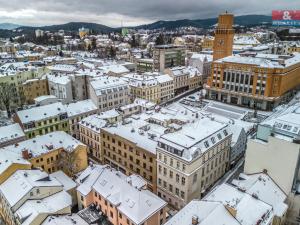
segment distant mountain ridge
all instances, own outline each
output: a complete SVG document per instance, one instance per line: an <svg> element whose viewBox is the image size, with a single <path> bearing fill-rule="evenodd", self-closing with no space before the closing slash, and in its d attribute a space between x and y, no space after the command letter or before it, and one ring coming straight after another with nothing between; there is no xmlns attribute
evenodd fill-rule
<svg viewBox="0 0 300 225"><path fill-rule="evenodd" d="M106 33L115 30L115 28L113 28L100 24L95 23L79 22L68 22L70 23L55 25L43 26L37 27L23 26L18 28L25 30L25 29L30 30L34 30L38 29L50 31L55 31L62 30L72 32L77 31L81 28L84 27L97 32L104 32Z"/></svg>
<svg viewBox="0 0 300 225"><path fill-rule="evenodd" d="M138 26L135 28L146 29L159 29L163 28L168 29L173 29L181 27L186 27L190 26L200 28L208 28L216 24L218 18L210 18L206 19L201 19L191 20L187 19L171 21L158 21L151 24L149 24ZM244 15L242 16L235 16L234 19L234 24L237 24L243 26L258 25L264 23L270 23L272 22L272 18L271 16L263 15Z"/></svg>
<svg viewBox="0 0 300 225"><path fill-rule="evenodd" d="M0 23L0 29L12 30L22 26L23 25L20 25L12 23Z"/></svg>
<svg viewBox="0 0 300 225"><path fill-rule="evenodd" d="M0 24L0 37L8 37L23 34L33 34L36 29L46 30L54 32L55 31L63 30L67 32L78 32L78 28L84 27L98 33L106 33L120 31L121 28L114 28L100 24L95 23L79 22L72 22L64 24L45 26L36 27L28 26L21 26L14 24ZM152 23L138 26L130 27L128 28L139 29L148 29L152 30L157 29L164 29L169 30L178 28L183 27L188 27L190 26L200 28L209 28L217 23L217 18L209 18L207 19L196 19L194 20L186 19L170 21L163 21L163 20ZM236 16L234 19L234 23L240 25L245 26L258 25L264 23L272 23L272 17L264 15L245 15L243 16ZM12 29L17 29L22 31L18 33L13 33Z"/></svg>

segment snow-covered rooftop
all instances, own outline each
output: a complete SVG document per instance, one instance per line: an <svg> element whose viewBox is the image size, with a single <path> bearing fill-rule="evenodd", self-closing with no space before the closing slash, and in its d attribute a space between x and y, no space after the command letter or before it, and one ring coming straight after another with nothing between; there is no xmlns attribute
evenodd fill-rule
<svg viewBox="0 0 300 225"><path fill-rule="evenodd" d="M104 95L108 93L111 93L127 89L129 89L128 85L126 82L119 78L106 76L101 76L103 77L98 77L91 81L91 86L94 90L97 96Z"/></svg>
<svg viewBox="0 0 300 225"><path fill-rule="evenodd" d="M241 179L237 180L233 180L232 184L236 186L242 190L245 190L248 194L252 195L255 194L258 198L259 199L267 203L273 207L274 213L277 217L282 217L286 211L288 207L285 203L287 196L281 189L272 179L271 177L266 174L262 173L257 173L259 174L252 174L248 175L244 174L240 174Z"/></svg>
<svg viewBox="0 0 300 225"><path fill-rule="evenodd" d="M45 172L43 172L39 170L18 170L12 175L4 182L0 185L0 190L5 197L11 207L12 207L17 203L34 188L41 187L62 187L61 183L54 179L47 179L49 175Z"/></svg>
<svg viewBox="0 0 300 225"><path fill-rule="evenodd" d="M107 125L107 121L102 118L97 114L95 114L87 117L80 121L80 125L84 127L86 127L100 134L100 129L106 126Z"/></svg>
<svg viewBox="0 0 300 225"><path fill-rule="evenodd" d="M61 192L56 193L45 198L44 198L37 200L27 200L16 212L17 216L25 220L22 223L22 225L30 225L34 223L34 220L36 220L38 216L43 215L47 215L58 214L62 211L67 208L71 209L72 203L72 198L68 193L64 191L59 191Z"/></svg>
<svg viewBox="0 0 300 225"><path fill-rule="evenodd" d="M30 162L29 162L21 157L20 154L13 152L9 150L6 150L0 149L0 156L1 154L0 161L0 174L1 174L7 170L10 166L15 164L30 165Z"/></svg>
<svg viewBox="0 0 300 225"><path fill-rule="evenodd" d="M217 62L226 62L231 63L246 64L253 65L264 68L284 68L292 66L300 63L300 53L294 53L293 56L285 57L277 55L267 54L258 54L254 57L251 57L236 55L229 56L218 60L215 61Z"/></svg>
<svg viewBox="0 0 300 225"><path fill-rule="evenodd" d="M77 180L81 183L77 190L81 193L85 195L93 190L102 196L118 208L118 212L119 211L124 214L132 221L136 224L141 224L152 215L167 205L164 201L154 194L147 190L142 189L138 189L132 185L126 176L120 172L110 168L97 165L93 166L88 168L81 174Z"/></svg>
<svg viewBox="0 0 300 225"><path fill-rule="evenodd" d="M50 178L58 180L63 186L63 189L66 191L68 191L76 187L76 183L62 171L60 170L58 171L57 171L49 175L50 177Z"/></svg>
<svg viewBox="0 0 300 225"><path fill-rule="evenodd" d="M204 199L210 201L216 201L220 202L224 205L233 209L236 213L235 217L240 224L245 225L258 224L259 220L261 222L259 224L270 224L274 216L274 212L272 206L260 200L254 194L253 196L228 184L224 183L217 187L207 195L206 195Z"/></svg>
<svg viewBox="0 0 300 225"><path fill-rule="evenodd" d="M62 131L57 131L55 132L50 133L40 136L38 136L34 138L24 141L20 142L16 145L11 145L0 149L0 151L4 150L13 152L17 154L21 157L22 155L22 151L27 149L30 154L31 152L32 157L37 157L43 154L46 154L56 149L62 148L69 151L73 151L76 147L80 145L85 145L79 141L68 134Z"/></svg>
<svg viewBox="0 0 300 225"><path fill-rule="evenodd" d="M77 214L73 214L69 215L52 215L47 217L41 225L72 225L76 224L81 225L89 225L89 223L88 223L84 220Z"/></svg>
<svg viewBox="0 0 300 225"><path fill-rule="evenodd" d="M65 108L67 112L69 118L70 117L71 117L86 113L96 112L97 111L97 107L96 106L91 99L89 99L85 100L79 101L75 103L70 103L65 105Z"/></svg>
<svg viewBox="0 0 300 225"><path fill-rule="evenodd" d="M25 135L22 129L18 123L17 123L9 125L0 127L0 144L12 140L25 137Z"/></svg>
<svg viewBox="0 0 300 225"><path fill-rule="evenodd" d="M55 117L61 114L67 113L66 112L64 105L62 103L58 102L59 103L55 103L47 105L41 106L23 110L22 111L18 111L17 114L21 122L24 124L35 121L44 120L48 118Z"/></svg>
<svg viewBox="0 0 300 225"><path fill-rule="evenodd" d="M198 221L198 225L240 225L240 224L229 212L222 203L218 202L211 201L207 201L193 200L182 209L174 216L170 220L165 223L165 225L191 225L193 219Z"/></svg>

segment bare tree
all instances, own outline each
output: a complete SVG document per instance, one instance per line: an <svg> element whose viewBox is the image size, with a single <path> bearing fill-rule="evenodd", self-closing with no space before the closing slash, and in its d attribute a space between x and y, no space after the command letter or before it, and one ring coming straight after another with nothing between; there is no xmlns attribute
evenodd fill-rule
<svg viewBox="0 0 300 225"><path fill-rule="evenodd" d="M67 149L60 152L57 162L57 166L63 170L68 176L73 177L78 172L79 164L81 160L78 155L77 151L74 151L72 147L68 147Z"/></svg>
<svg viewBox="0 0 300 225"><path fill-rule="evenodd" d="M7 112L9 118L11 115L11 104L15 96L16 89L14 85L12 84L4 83L0 83L0 106L5 108L5 109Z"/></svg>

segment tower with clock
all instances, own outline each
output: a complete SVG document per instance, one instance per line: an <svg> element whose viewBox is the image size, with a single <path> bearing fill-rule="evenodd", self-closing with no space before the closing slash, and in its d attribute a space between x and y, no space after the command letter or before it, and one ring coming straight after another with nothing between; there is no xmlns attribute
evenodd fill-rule
<svg viewBox="0 0 300 225"><path fill-rule="evenodd" d="M217 28L216 28L215 32L215 36L213 50L213 60L216 60L232 55L233 44L234 32L233 25L233 21L234 19L233 14L228 14L226 11L226 13L219 15Z"/></svg>

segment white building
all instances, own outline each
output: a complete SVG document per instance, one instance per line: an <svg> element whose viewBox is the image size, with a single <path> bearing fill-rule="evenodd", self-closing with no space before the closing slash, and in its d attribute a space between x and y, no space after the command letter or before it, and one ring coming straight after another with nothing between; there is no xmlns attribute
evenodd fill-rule
<svg viewBox="0 0 300 225"><path fill-rule="evenodd" d="M174 118L169 130L159 138L157 148L157 162L158 196L160 196L173 206L178 209L182 208L193 199L202 197L209 187L215 184L216 181L225 174L229 165L229 157L232 134L231 134L227 124L215 120L211 118L199 116L195 115L191 122L187 123L176 117Z"/></svg>
<svg viewBox="0 0 300 225"><path fill-rule="evenodd" d="M211 71L211 64L213 59L212 55L206 54L192 53L192 54L188 61L188 65L192 67L196 67L203 76L203 79L206 79L209 75L210 77Z"/></svg>
<svg viewBox="0 0 300 225"><path fill-rule="evenodd" d="M73 101L72 83L70 77L67 75L48 74L47 76L49 89L50 95L54 95L55 96L64 103L69 103Z"/></svg>
<svg viewBox="0 0 300 225"><path fill-rule="evenodd" d="M101 76L101 77L93 79L90 83L89 90L89 94L90 98L94 103L100 110L101 111L107 111L107 110L115 108L128 104L130 100L129 95L129 87L127 83L119 78L106 76Z"/></svg>
<svg viewBox="0 0 300 225"><path fill-rule="evenodd" d="M80 137L79 132L79 122L86 117L91 115L97 113L98 109L92 100L88 99L88 100L79 101L75 103L72 103L65 105L65 108L67 112L69 121L70 131L70 135L71 135L77 139L81 138Z"/></svg>

